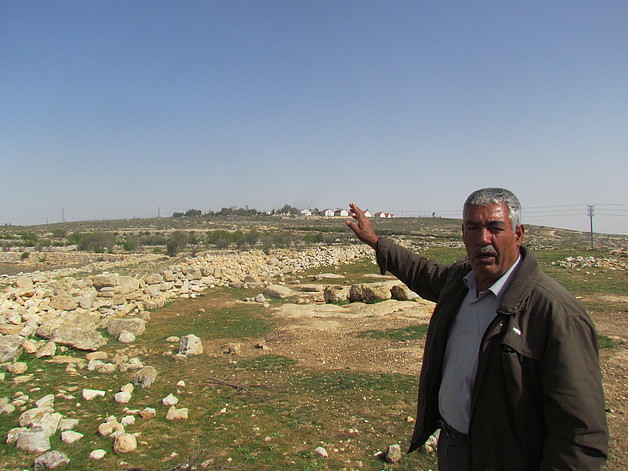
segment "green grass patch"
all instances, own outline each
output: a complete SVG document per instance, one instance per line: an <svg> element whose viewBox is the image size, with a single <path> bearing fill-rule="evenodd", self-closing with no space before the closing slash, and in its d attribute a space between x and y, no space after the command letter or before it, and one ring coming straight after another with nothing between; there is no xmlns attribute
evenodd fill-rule
<svg viewBox="0 0 628 471"><path fill-rule="evenodd" d="M427 324L418 324L420 325L415 325L404 328L381 330L370 330L361 332L357 335L360 338L387 339L397 341L417 340L423 338L427 333L429 325Z"/></svg>
<svg viewBox="0 0 628 471"><path fill-rule="evenodd" d="M617 341L605 335L599 335L598 333L597 340L599 349L613 349L626 344L622 341Z"/></svg>

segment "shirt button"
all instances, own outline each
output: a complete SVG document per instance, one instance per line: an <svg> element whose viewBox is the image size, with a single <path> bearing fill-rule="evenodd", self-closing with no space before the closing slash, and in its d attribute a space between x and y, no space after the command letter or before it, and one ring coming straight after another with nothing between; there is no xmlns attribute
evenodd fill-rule
<svg viewBox="0 0 628 471"><path fill-rule="evenodd" d="M467 335L468 334L468 330L463 330L463 335Z"/></svg>

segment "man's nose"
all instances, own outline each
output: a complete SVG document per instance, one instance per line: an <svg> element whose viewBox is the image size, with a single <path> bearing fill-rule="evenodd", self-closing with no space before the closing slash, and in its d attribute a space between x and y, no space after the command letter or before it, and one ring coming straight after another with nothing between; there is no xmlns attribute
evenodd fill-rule
<svg viewBox="0 0 628 471"><path fill-rule="evenodd" d="M490 243L491 239L491 232L486 228L482 228L479 235L480 241L482 245L486 245Z"/></svg>

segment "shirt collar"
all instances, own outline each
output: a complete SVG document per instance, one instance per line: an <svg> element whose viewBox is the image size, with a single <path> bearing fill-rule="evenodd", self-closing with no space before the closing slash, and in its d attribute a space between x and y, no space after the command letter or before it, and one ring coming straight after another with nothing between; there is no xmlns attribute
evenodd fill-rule
<svg viewBox="0 0 628 471"><path fill-rule="evenodd" d="M511 276L521 262L522 259L520 253L518 258L505 274L500 277L497 281L485 291L492 291L497 298L502 294L504 289L507 285ZM476 289L476 274L472 271L463 278L465 284L470 291Z"/></svg>

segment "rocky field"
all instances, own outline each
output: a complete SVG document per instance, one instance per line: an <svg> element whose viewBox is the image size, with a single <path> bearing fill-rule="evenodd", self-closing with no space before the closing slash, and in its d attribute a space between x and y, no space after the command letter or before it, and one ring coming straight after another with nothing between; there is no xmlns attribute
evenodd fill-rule
<svg viewBox="0 0 628 471"><path fill-rule="evenodd" d="M258 244L236 247L187 246L173 257L152 250L89 252L67 247L26 252L23 246L0 253L3 292L0 296L0 385L0 433L6 438L0 448L0 460L10 469L335 469L436 469L430 448L400 459L396 445L404 447L410 432L425 329L433 306L413 296L393 278L379 276L368 247L346 243L346 236L334 231L326 243L305 243L297 236L283 248ZM600 237L596 251L586 250L587 235L536 227L528 238L545 269L581 298L599 329L612 454L607 469L620 470L628 465L626 355L628 301L626 237ZM462 255L455 224L402 221L379 227L415 249L452 261ZM300 221L235 226L230 222L201 229L210 230L313 233L318 226ZM115 228L119 234L143 230Z"/></svg>

